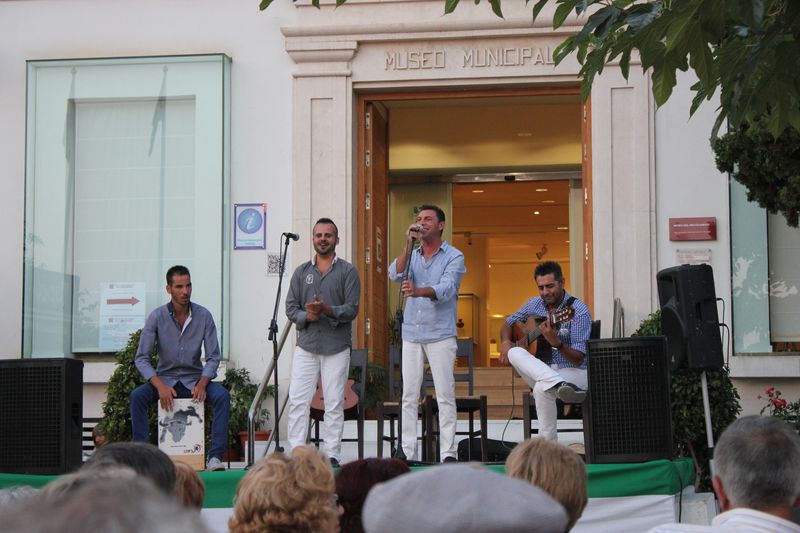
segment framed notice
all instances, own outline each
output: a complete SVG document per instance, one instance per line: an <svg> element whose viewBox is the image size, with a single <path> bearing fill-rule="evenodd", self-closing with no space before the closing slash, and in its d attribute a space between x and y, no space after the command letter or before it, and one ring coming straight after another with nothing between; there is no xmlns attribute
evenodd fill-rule
<svg viewBox="0 0 800 533"><path fill-rule="evenodd" d="M245 203L241 204L234 204L234 249L238 250L255 249L266 250L266 204L262 203Z"/></svg>
<svg viewBox="0 0 800 533"><path fill-rule="evenodd" d="M166 411L158 403L158 447L173 459L187 463L196 470L203 470L205 453L204 402L194 402L191 398L181 399L175 398L172 411Z"/></svg>

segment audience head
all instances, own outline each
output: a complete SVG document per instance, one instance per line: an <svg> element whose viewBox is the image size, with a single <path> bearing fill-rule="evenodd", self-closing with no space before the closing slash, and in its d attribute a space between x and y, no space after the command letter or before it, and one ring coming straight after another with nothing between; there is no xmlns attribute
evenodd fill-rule
<svg viewBox="0 0 800 533"><path fill-rule="evenodd" d="M26 485L21 486L16 486L0 489L0 509L2 509L17 503L24 501L38 493L39 489Z"/></svg>
<svg viewBox="0 0 800 533"><path fill-rule="evenodd" d="M72 480L69 490L42 491L32 498L0 512L0 519L5 533L48 533L55 531L62 533L82 533L90 531L109 533L137 533L143 531L151 533L206 533L208 530L199 514L186 510L171 498L165 498L162 492L151 482L127 469L118 469L130 471L132 477L106 477L97 471L83 470L71 475L81 481Z"/></svg>
<svg viewBox="0 0 800 533"><path fill-rule="evenodd" d="M714 451L715 475L712 481L723 511L738 507L749 508L787 518L791 516L792 510L800 505L800 435L786 423L776 418L761 416L747 416L734 421L722 434Z"/></svg>
<svg viewBox="0 0 800 533"><path fill-rule="evenodd" d="M110 466L126 466L150 479L155 485L167 494L174 494L176 477L174 463L165 453L152 444L140 442L114 442L103 446L96 451L82 468L101 469Z"/></svg>
<svg viewBox="0 0 800 533"><path fill-rule="evenodd" d="M92 433L92 438L95 448L99 448L107 443L107 439L101 422L93 426Z"/></svg>
<svg viewBox="0 0 800 533"><path fill-rule="evenodd" d="M580 517L588 502L587 477L585 465L575 452L557 442L539 438L534 438L522 442L513 449L506 462L506 474L527 482L544 490L563 506L569 516L568 530L572 528Z"/></svg>
<svg viewBox="0 0 800 533"><path fill-rule="evenodd" d="M461 533L465 531L476 533L501 531L507 533L561 533L565 531L568 521L566 513L560 505L542 490L527 483L492 471L476 464L455 464L434 467L400 476L386 482L375 485L367 496L362 517L365 531L369 533L388 533L413 531L417 533Z"/></svg>
<svg viewBox="0 0 800 533"><path fill-rule="evenodd" d="M238 484L232 518L229 522L230 533L281 532L334 532L339 530L338 519L341 508L336 502L334 478L330 463L314 446L300 446L293 449L291 454L274 453L256 463Z"/></svg>
<svg viewBox="0 0 800 533"><path fill-rule="evenodd" d="M395 459L368 458L351 462L342 466L338 472L335 479L338 500L344 511L339 520L342 533L359 533L363 532L362 517L362 509L367 495L371 488L378 483L388 480L410 471L409 467L402 461Z"/></svg>
<svg viewBox="0 0 800 533"><path fill-rule="evenodd" d="M203 481L197 473L192 467L185 463L178 461L174 463L176 475L175 495L178 501L188 508L200 510L202 509L205 497L205 486Z"/></svg>
<svg viewBox="0 0 800 533"><path fill-rule="evenodd" d="M72 493L82 489L89 484L110 480L130 481L139 477L140 475L130 467L108 463L102 468L95 469L91 468L83 468L75 472L56 478L45 486L39 493L38 498L50 501L57 501Z"/></svg>

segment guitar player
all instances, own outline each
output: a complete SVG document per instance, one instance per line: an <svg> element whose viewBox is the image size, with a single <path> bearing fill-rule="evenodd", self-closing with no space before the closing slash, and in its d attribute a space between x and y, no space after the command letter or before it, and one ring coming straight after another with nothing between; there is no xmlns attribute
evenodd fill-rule
<svg viewBox="0 0 800 533"><path fill-rule="evenodd" d="M344 418L344 396L349 367L351 343L351 324L358 312L360 292L360 281L355 267L335 254L335 250L339 240L337 227L331 219L321 218L315 223L312 233L312 244L316 253L312 260L302 264L294 271L286 301L286 314L297 328L297 342L293 356L289 392L288 425L288 440L292 448L306 443L309 425L310 403L315 392L318 378L321 380L325 409L322 432L325 451L334 467L339 465Z"/></svg>
<svg viewBox="0 0 800 533"><path fill-rule="evenodd" d="M538 264L533 275L540 295L530 299L516 312L507 319L500 332L501 346L499 361L504 365L510 364L532 388L540 427L539 435L549 440L557 440L556 398L568 403L580 403L585 397L588 384L587 374L586 345L591 329L591 315L584 303L568 294L564 288L564 279L560 264L550 261ZM538 338L535 346L528 346L528 341ZM528 331L528 336L520 335L519 331Z"/></svg>

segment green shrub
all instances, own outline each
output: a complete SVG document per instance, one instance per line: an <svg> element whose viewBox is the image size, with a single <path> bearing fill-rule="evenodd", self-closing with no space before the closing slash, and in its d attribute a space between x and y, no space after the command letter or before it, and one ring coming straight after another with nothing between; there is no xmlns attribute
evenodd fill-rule
<svg viewBox="0 0 800 533"><path fill-rule="evenodd" d="M697 490L712 491L708 466L710 456L707 441L701 382L701 370L682 368L671 373L671 401L674 455L678 457L692 457L695 463L696 473L695 485ZM706 371L713 433L716 440L723 430L736 419L741 410L738 393L732 384L727 367L722 369ZM643 321L633 336L661 336L661 311L656 311Z"/></svg>

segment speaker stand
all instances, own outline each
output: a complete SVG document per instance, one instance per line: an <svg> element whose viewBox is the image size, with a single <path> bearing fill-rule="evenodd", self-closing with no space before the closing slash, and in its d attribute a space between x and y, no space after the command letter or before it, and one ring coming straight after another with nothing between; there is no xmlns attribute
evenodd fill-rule
<svg viewBox="0 0 800 533"><path fill-rule="evenodd" d="M705 369L701 373L701 387L705 420L707 439L707 444L711 454L712 459L710 461L710 471L712 478L715 474L713 457L714 441L709 399L707 379L707 375Z"/></svg>

